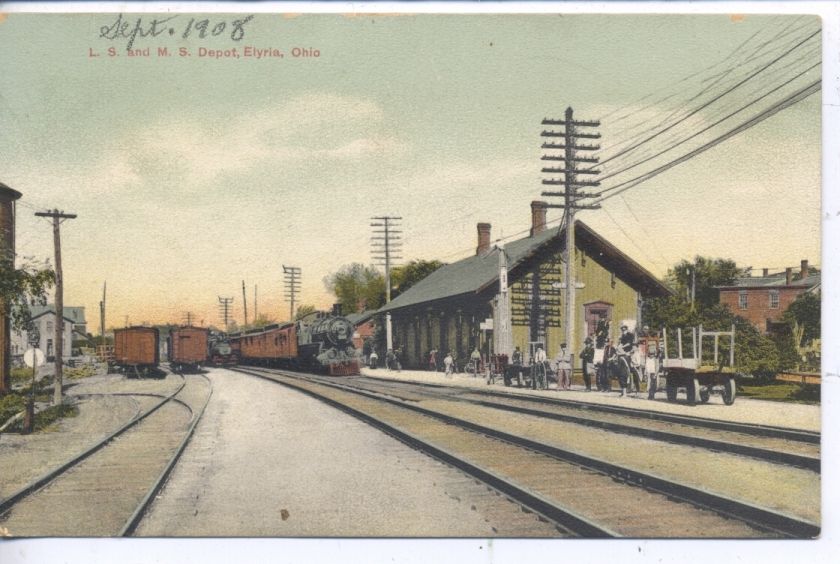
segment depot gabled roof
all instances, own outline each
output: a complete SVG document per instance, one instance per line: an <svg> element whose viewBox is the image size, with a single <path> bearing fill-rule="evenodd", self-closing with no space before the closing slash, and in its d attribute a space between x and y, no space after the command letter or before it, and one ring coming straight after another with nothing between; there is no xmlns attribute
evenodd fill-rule
<svg viewBox="0 0 840 564"><path fill-rule="evenodd" d="M499 249L495 247L485 253L471 256L438 269L378 310L382 312L391 311L456 296L476 294L498 281L499 269ZM665 296L671 294L671 290L652 274L581 221L575 221L575 234L578 247L585 249L588 256L614 271L616 275L647 296ZM516 267L543 249L553 245L561 249L565 239L565 229L551 228L532 236L522 238L505 245L509 269L512 273Z"/></svg>

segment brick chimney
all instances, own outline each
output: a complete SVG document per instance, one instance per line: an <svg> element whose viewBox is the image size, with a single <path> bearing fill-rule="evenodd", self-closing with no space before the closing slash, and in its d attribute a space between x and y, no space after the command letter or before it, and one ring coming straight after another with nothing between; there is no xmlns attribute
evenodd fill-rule
<svg viewBox="0 0 840 564"><path fill-rule="evenodd" d="M809 274L809 261L806 259L802 260L801 261L801 278L804 280Z"/></svg>
<svg viewBox="0 0 840 564"><path fill-rule="evenodd" d="M478 223L477 227L478 245L476 251L476 256L486 252L490 249L490 244L491 224L487 223Z"/></svg>
<svg viewBox="0 0 840 564"><path fill-rule="evenodd" d="M791 285L792 281L792 267L787 267L786 270L786 285Z"/></svg>
<svg viewBox="0 0 840 564"><path fill-rule="evenodd" d="M769 273L769 268L763 268L762 271L762 276L764 277L768 277Z"/></svg>
<svg viewBox="0 0 840 564"><path fill-rule="evenodd" d="M531 237L544 231L546 227L547 202L541 201L531 201L532 221L532 226L530 232Z"/></svg>

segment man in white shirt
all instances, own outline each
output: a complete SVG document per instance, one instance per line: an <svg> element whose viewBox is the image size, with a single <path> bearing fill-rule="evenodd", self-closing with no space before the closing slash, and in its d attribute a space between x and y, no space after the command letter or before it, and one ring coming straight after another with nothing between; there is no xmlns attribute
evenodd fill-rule
<svg viewBox="0 0 840 564"><path fill-rule="evenodd" d="M567 349L567 345L565 342L560 344L560 349L555 359L555 365L558 376L558 388L562 390L571 390L571 380L572 358L571 354Z"/></svg>

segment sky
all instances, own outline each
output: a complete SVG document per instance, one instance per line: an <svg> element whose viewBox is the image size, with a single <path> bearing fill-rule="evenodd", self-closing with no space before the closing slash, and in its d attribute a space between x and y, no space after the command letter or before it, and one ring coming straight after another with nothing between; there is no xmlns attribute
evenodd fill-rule
<svg viewBox="0 0 840 564"><path fill-rule="evenodd" d="M491 222L493 238L517 236L530 225L530 201L541 198L543 117L560 117L569 105L579 119L599 119L605 175L684 135L711 128L678 149L606 182L630 178L693 148L728 129L713 123L757 95L767 96L738 116L752 116L820 75L819 36L793 50L793 45L820 26L818 17L750 15L448 15L364 16L255 14L238 42L231 38L232 22L246 14L209 14L210 27L226 24L217 37L181 36L195 14L179 15L165 24L176 32L135 39L134 48L150 48L149 56L126 56L127 38L100 38L118 14L9 14L0 17L0 181L24 194L17 207L18 262L52 260L52 232L46 220L34 217L34 211L56 208L79 215L61 225L66 304L86 307L90 331L96 332L103 281L108 285L108 325L180 322L188 310L199 323L219 324L218 296L234 297L233 316L242 323L242 280L246 282L250 315L257 284L259 312L281 320L289 317L282 284L282 264L302 267L302 302L326 309L333 301L323 279L349 262L370 263L370 217L388 214L403 217L403 259L459 260L475 251L477 222ZM578 217L659 277L673 264L696 255L732 258L740 265L774 269L820 262L820 93L815 94L684 163L604 202L602 210L582 212ZM685 114L787 49L793 53L696 115ZM622 147L676 116L685 119L635 153L607 162ZM245 58L245 47L280 50L284 57ZM239 58L201 58L199 49L237 50ZM800 73L801 77L775 92L771 88ZM167 47L170 57L157 56L157 47ZM155 15L143 14L146 28Z"/></svg>

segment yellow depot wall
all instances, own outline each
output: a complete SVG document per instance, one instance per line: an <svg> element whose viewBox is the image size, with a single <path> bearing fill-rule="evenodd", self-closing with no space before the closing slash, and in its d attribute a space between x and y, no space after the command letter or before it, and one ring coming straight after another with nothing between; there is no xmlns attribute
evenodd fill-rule
<svg viewBox="0 0 840 564"><path fill-rule="evenodd" d="M586 337L584 310L584 304L599 301L607 302L612 305L611 331L615 339L619 333L619 322L623 319L636 319L638 312L638 293L620 278L602 265L596 258L583 253L579 247L576 253L576 280L585 286L576 290L576 342L571 349L575 356L576 363ZM548 327L546 333L547 353L551 359L558 353L560 344L565 340L565 309L561 295L559 312L560 318L560 327ZM552 282L563 281L563 267L559 260L562 253L558 252L544 261L541 266L549 272L543 272L541 284L542 290L550 290ZM529 327L515 325L512 330L514 346L519 346L528 362ZM512 289L530 285L531 274L519 278L511 284Z"/></svg>

